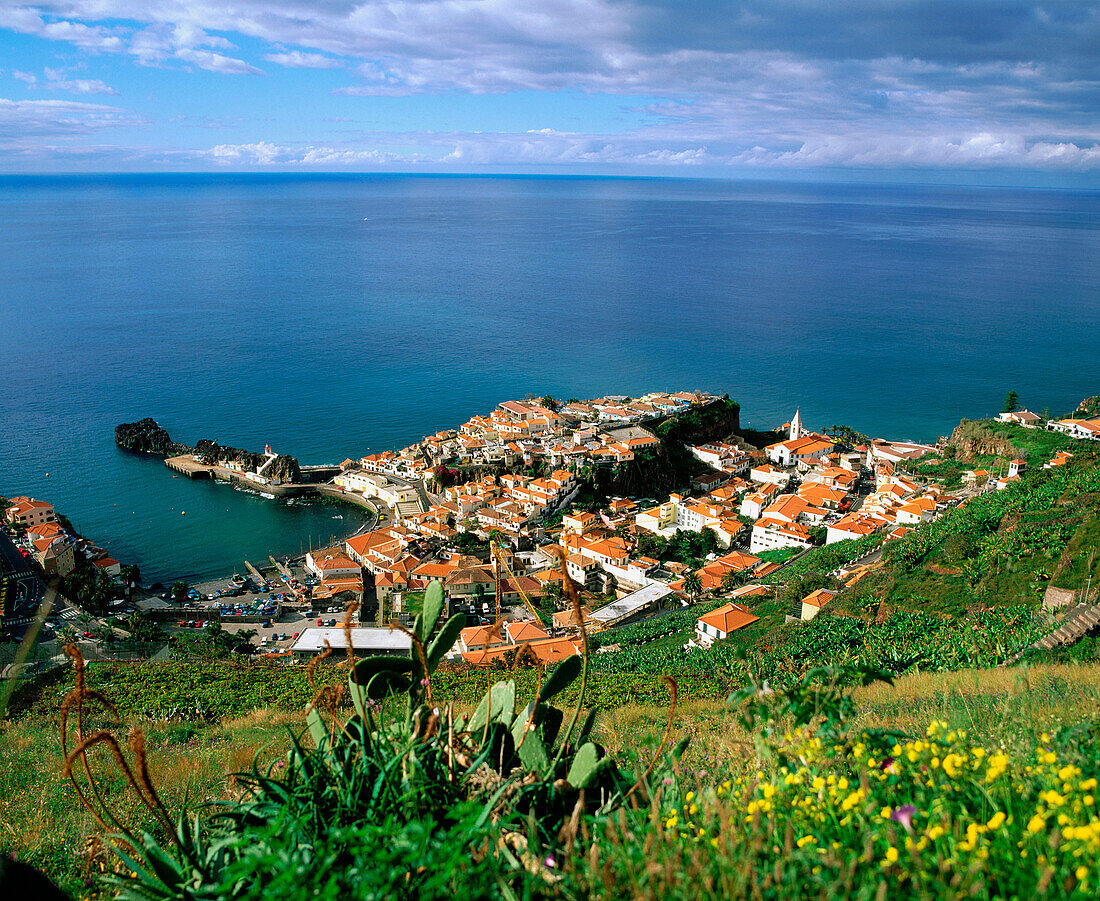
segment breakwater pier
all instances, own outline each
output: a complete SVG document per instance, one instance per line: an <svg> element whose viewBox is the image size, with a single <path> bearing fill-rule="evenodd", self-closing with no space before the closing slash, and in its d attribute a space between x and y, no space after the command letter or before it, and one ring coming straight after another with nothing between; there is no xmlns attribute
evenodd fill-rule
<svg viewBox="0 0 1100 901"><path fill-rule="evenodd" d="M214 477L214 467L205 464L199 463L193 455L181 455L164 459L165 466L177 473L193 479L209 479Z"/></svg>
<svg viewBox="0 0 1100 901"><path fill-rule="evenodd" d="M313 482L289 483L257 479L250 474L218 464L203 462L191 453L165 458L164 465L175 473L193 479L209 479L229 482L271 497L284 497L323 496L350 502L371 511L377 517L393 517L393 512L382 502L376 499L370 499L359 493L344 490L328 482ZM314 478L332 471L339 472L339 467L322 467L303 467L303 472Z"/></svg>

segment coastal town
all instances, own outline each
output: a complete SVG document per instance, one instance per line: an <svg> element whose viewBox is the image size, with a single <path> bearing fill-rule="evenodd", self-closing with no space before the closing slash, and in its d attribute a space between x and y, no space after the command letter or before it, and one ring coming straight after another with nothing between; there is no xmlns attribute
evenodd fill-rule
<svg viewBox="0 0 1100 901"><path fill-rule="evenodd" d="M757 447L740 436L737 405L727 398L696 391L558 401L550 397L503 401L497 408L403 448L346 459L310 488L373 510L374 527L299 558L245 566L246 574L198 585L140 586L131 569L67 527L48 500L12 497L4 510L3 625L14 634L29 624L51 578L75 592L74 574L81 565L93 574L92 582L117 588L107 608L83 610L79 598L63 598L47 627L90 643L89 658L127 631L122 612L148 617L166 642L213 632L242 636L222 643L273 661L296 662L351 643L357 654L407 653L410 638L390 623L411 624L429 584L441 583L451 612L465 613L468 624L448 656L479 667L523 653L545 664L580 652L581 630L613 649L616 629L706 600L710 602L681 648L685 654L707 648L757 621L750 602L772 592L773 575L814 548L869 539L873 546L832 573L837 586L853 585L875 566L884 543L901 537L981 493L1006 489L1028 469L1025 459L1012 459L999 471L965 469L956 487L921 474L921 464L945 446L868 438L841 427L817 432L805 426L798 410ZM1046 420L1027 410L1010 409L998 416L1000 423L1100 441L1100 418ZM277 455L267 447L252 470L234 463L225 468L241 483L272 497L285 484L264 474ZM838 588L821 588L792 600L787 621L809 621L836 596ZM165 460L182 473L210 472L212 461L192 455ZM566 577L582 592L580 613L568 600ZM1062 450L1043 465L1064 465L1073 455ZM344 610L357 612L345 630Z"/></svg>

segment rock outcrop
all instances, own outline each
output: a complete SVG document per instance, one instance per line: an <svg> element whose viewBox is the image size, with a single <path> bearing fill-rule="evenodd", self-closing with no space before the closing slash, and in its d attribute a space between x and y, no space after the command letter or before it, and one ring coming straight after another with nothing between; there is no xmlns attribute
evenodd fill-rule
<svg viewBox="0 0 1100 901"><path fill-rule="evenodd" d="M955 448L954 459L961 463L970 463L975 457L993 455L1011 458L1019 456L1019 452L1009 440L989 433L982 424L963 419L954 430L946 446Z"/></svg>
<svg viewBox="0 0 1100 901"><path fill-rule="evenodd" d="M1100 396L1095 396L1083 399L1071 416L1071 418L1079 418L1086 419L1100 417Z"/></svg>
<svg viewBox="0 0 1100 901"><path fill-rule="evenodd" d="M137 422L119 424L115 429L114 433L116 444L123 448L134 452L167 457L174 454L187 452L186 448L173 442L168 432L164 429L152 418L146 418Z"/></svg>
<svg viewBox="0 0 1100 901"><path fill-rule="evenodd" d="M213 463L235 462L240 464L248 471L257 471L266 461L266 455L254 453L239 448L223 446L207 439L200 439L196 444L193 453ZM298 460L294 457L286 455L279 455L264 470L263 475L270 480L293 483L301 482L301 472Z"/></svg>
<svg viewBox="0 0 1100 901"><path fill-rule="evenodd" d="M208 439L200 439L194 447L172 441L168 432L152 418L146 418L137 422L119 424L115 429L115 441L120 447L134 452L165 457L190 453L213 464L240 463L246 471L256 471L266 462L267 456L238 448L222 446ZM279 455L264 470L264 476L273 481L288 483L297 483L301 481L301 470L297 458L287 455Z"/></svg>

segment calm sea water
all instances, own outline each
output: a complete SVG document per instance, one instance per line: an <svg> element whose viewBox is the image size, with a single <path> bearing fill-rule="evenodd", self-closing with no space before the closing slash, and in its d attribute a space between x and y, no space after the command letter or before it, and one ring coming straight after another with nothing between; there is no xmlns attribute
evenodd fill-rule
<svg viewBox="0 0 1100 901"><path fill-rule="evenodd" d="M220 486L173 479L159 462L121 453L112 442L115 423L153 415L180 441L207 437L256 450L266 444L315 464L397 446L527 392L565 397L687 387L727 392L743 405L743 420L761 428L786 420L797 405L810 426L840 422L886 437L936 439L962 418L994 413L1011 387L1030 408L1064 411L1100 389L1100 195L1027 190L785 185L699 181L532 178L217 176L114 176L98 178L0 178L0 494L30 493L51 499L87 533L155 579L222 575L270 552L287 553L358 526L351 513L270 502Z"/></svg>

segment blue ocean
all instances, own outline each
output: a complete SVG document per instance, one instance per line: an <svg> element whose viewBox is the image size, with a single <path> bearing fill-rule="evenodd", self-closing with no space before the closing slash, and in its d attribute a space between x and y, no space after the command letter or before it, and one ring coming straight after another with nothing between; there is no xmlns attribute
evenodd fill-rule
<svg viewBox="0 0 1100 901"><path fill-rule="evenodd" d="M351 531L359 524L353 511L269 501L222 486L173 478L160 462L123 453L112 443L115 423L151 416L185 443L204 437L256 450L265 444L313 464L400 446L515 396L552 394L563 398L684 388L727 392L742 403L742 421L759 428L785 421L797 406L810 427L842 423L877 436L933 440L962 418L995 414L1009 388L1031 409L1064 412L1100 389L1100 194L1038 190L594 178L223 175L0 177L0 335L4 380L0 398L0 493L43 496L120 559L140 565L147 581L225 575L269 554L286 554Z"/></svg>

